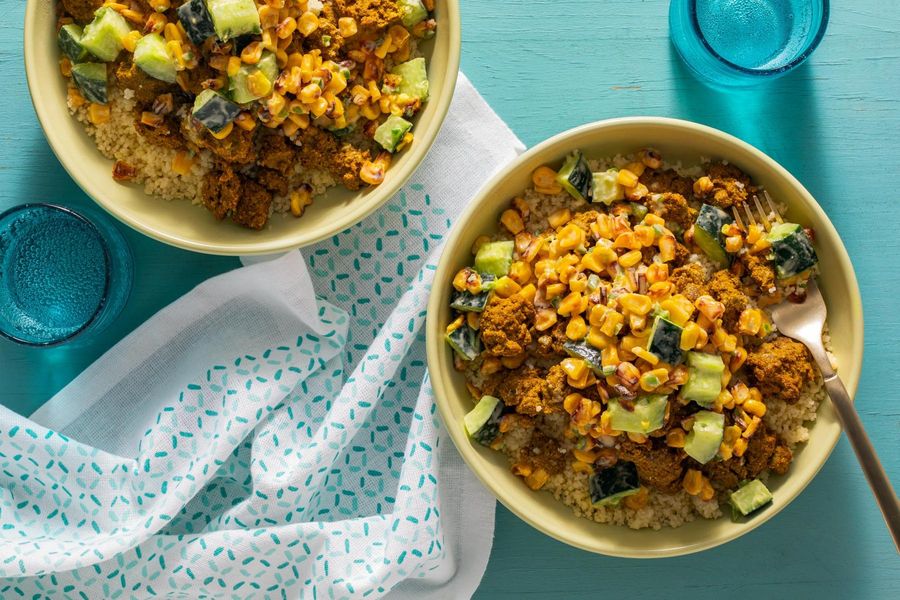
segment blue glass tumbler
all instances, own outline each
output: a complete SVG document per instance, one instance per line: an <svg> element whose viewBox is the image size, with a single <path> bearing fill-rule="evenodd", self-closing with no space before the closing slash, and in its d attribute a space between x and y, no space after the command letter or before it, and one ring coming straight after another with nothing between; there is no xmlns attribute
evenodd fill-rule
<svg viewBox="0 0 900 600"><path fill-rule="evenodd" d="M77 339L81 341L100 331L120 313L130 293L133 276L132 256L124 237L105 216L90 211L90 218L69 208L50 204L24 204L0 214L0 334L18 343L34 346L51 346Z"/></svg>
<svg viewBox="0 0 900 600"><path fill-rule="evenodd" d="M685 63L698 78L714 87L734 88L750 86L782 76L806 60L819 44L825 32L829 16L829 0L671 0L669 15L670 35L674 46Z"/></svg>

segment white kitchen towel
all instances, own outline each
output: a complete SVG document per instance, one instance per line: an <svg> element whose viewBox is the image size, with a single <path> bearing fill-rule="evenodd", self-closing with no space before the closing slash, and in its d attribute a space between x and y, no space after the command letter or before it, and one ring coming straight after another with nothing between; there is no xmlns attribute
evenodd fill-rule
<svg viewBox="0 0 900 600"><path fill-rule="evenodd" d="M484 573L493 537L494 501L463 465L437 416L424 360L424 310L442 241L457 214L489 176L523 150L522 145L461 75L453 104L436 144L412 180L381 210L350 229L314 247L212 278L153 317L112 349L28 419L0 407L0 597L124 598L464 598L471 595Z"/></svg>

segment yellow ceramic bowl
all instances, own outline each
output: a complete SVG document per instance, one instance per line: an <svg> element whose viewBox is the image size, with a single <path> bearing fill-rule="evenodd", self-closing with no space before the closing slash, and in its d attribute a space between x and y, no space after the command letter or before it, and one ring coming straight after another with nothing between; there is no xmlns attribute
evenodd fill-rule
<svg viewBox="0 0 900 600"><path fill-rule="evenodd" d="M408 179L424 158L437 135L451 102L459 66L460 24L457 0L437 0L438 29L435 38L422 47L428 63L431 98L417 117L414 145L396 157L383 185L353 193L337 185L313 204L300 219L274 217L265 230L257 232L216 220L204 209L185 201L169 202L146 194L140 186L122 186L111 179L112 162L101 155L82 127L68 112L66 105L66 84L59 72L55 30L55 0L28 0L24 30L26 71L34 107L49 143L64 167L81 188L101 206L117 218L154 239L189 250L213 254L232 255L270 254L304 246L327 238L357 223L387 201Z"/></svg>
<svg viewBox="0 0 900 600"><path fill-rule="evenodd" d="M637 117L604 121L579 127L556 136L531 149L487 184L459 217L445 247L436 275L428 308L427 353L429 371L442 418L456 446L471 469L505 506L537 529L567 544L606 555L643 558L675 556L699 551L730 541L763 524L788 505L809 483L825 462L842 432L832 405L826 401L820 408L808 443L798 448L789 474L783 477L774 476L768 481L774 496L774 504L745 523L734 523L727 517L716 520L698 520L676 529L632 530L622 526L604 525L575 516L571 509L545 492L533 492L510 472L506 457L469 440L461 422L473 405L461 375L452 368L452 351L442 339L450 315L449 302L452 275L472 261L471 247L476 237L497 227L497 219L510 200L530 184L531 172L544 163L558 167L568 152L579 147L589 157L604 157L652 146L661 150L665 159L696 163L700 156L725 159L740 167L787 205L789 219L815 228L821 269L820 284L828 306L831 332L840 332L832 338L842 378L852 396L856 391L861 368L863 345L863 322L861 302L854 271L837 231L808 191L780 165L757 149L721 131L689 122L662 118Z"/></svg>

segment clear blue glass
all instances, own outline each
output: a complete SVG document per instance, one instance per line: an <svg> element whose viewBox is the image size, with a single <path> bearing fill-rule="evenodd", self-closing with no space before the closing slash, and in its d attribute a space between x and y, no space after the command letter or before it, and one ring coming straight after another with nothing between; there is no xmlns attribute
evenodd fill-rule
<svg viewBox="0 0 900 600"><path fill-rule="evenodd" d="M800 64L815 50L825 33L829 16L829 0L671 0L669 13L670 35L676 49L686 64L697 77L715 87L746 87L781 76Z"/></svg>
<svg viewBox="0 0 900 600"><path fill-rule="evenodd" d="M51 346L75 339L84 340L89 334L99 332L120 313L130 293L133 276L132 256L124 237L105 216L92 212L89 218L69 208L48 204L26 204L11 209L0 215L0 334L19 343L36 346Z"/></svg>

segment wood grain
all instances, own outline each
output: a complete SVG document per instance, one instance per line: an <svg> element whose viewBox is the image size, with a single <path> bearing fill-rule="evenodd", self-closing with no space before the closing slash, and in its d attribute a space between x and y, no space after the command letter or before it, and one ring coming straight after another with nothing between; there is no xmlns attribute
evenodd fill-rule
<svg viewBox="0 0 900 600"><path fill-rule="evenodd" d="M826 39L806 66L769 86L744 93L715 93L693 79L679 62L668 41L667 3L662 0L463 0L463 69L490 103L529 146L568 127L603 118L645 114L692 119L733 133L773 156L800 179L828 212L853 259L863 296L867 327L863 378L856 404L895 484L900 482L900 407L895 390L900 338L900 234L900 198L893 188L900 171L900 12L894 0L860 0L835 4ZM651 562L606 558L571 549L536 532L500 507L491 561L477 598L596 598L606 596L720 598L900 598L900 563L848 445L844 440L806 492L768 524L737 541L698 555ZM25 349L0 341L0 403L28 415L116 341L154 313L204 279L237 266L237 261L177 251L128 231L137 266L135 290L123 315L107 332L89 344L44 351ZM29 200L54 201L77 206L90 202L66 175L47 146L31 108L22 65L22 0L0 0L0 80L4 81L0 117L0 210Z"/></svg>

